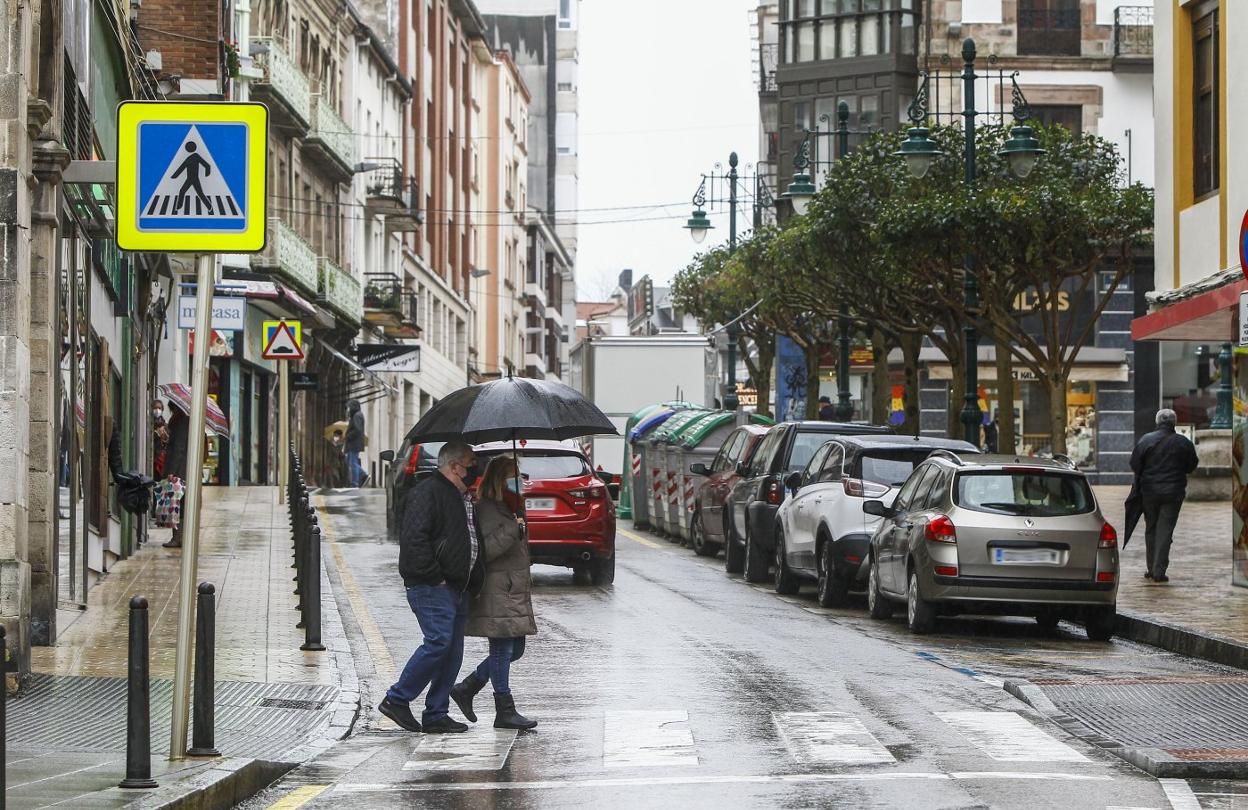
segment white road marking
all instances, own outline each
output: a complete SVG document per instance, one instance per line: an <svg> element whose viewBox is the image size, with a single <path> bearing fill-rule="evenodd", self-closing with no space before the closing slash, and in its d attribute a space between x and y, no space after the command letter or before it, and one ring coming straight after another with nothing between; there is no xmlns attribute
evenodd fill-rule
<svg viewBox="0 0 1248 810"><path fill-rule="evenodd" d="M893 763L896 759L866 728L858 718L843 712L790 712L773 714L773 721L790 754L795 760L804 764L856 764Z"/></svg>
<svg viewBox="0 0 1248 810"><path fill-rule="evenodd" d="M1155 807L1133 806L1107 806L1105 810L1159 810Z"/></svg>
<svg viewBox="0 0 1248 810"><path fill-rule="evenodd" d="M640 767L698 765L692 733L688 726L688 713L683 710L639 710L635 711L606 711L604 717L604 740L603 761L605 767Z"/></svg>
<svg viewBox="0 0 1248 810"><path fill-rule="evenodd" d="M969 738L971 742L995 760L1014 762L1088 762L1087 758L1071 747L1055 739L1015 712L963 711L959 712L936 712L937 717Z"/></svg>
<svg viewBox="0 0 1248 810"><path fill-rule="evenodd" d="M460 734L425 735L421 739L409 760L403 766L404 771L496 771L502 769L517 734L516 730L502 729L474 730Z"/></svg>
<svg viewBox="0 0 1248 810"><path fill-rule="evenodd" d="M390 793L442 791L455 792L606 788L612 787L731 784L787 784L888 781L992 781L1040 780L1062 782L1107 782L1113 780L1111 776L1060 773L1004 772L958 772L952 773L921 772L827 774L823 773L778 775L736 776L686 776L613 778L516 782L432 783L401 784L391 783L339 783L333 790L340 793Z"/></svg>
<svg viewBox="0 0 1248 810"><path fill-rule="evenodd" d="M1173 810L1202 810L1199 801L1186 780L1178 779L1171 779L1167 778L1158 780Z"/></svg>

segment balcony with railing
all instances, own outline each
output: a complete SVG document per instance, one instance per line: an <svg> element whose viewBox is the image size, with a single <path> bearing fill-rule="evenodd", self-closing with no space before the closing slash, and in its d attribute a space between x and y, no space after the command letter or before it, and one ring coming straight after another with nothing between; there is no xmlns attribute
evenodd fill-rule
<svg viewBox="0 0 1248 810"><path fill-rule="evenodd" d="M317 296L319 281L316 251L296 231L279 218L268 219L268 232L264 251L253 260L255 267L269 271L279 279L294 286L299 292L310 297Z"/></svg>
<svg viewBox="0 0 1248 810"><path fill-rule="evenodd" d="M759 65L760 71L758 87L760 93L773 94L777 92L776 72L778 65L779 47L778 43L762 43L759 47Z"/></svg>
<svg viewBox="0 0 1248 810"><path fill-rule="evenodd" d="M1113 53L1115 69L1125 69L1152 70L1154 47L1154 10L1152 6L1120 6L1114 12Z"/></svg>
<svg viewBox="0 0 1248 810"><path fill-rule="evenodd" d="M361 286L357 280L327 257L319 257L318 262L319 280L318 299L333 312L349 325L359 327L363 317L363 299Z"/></svg>
<svg viewBox="0 0 1248 810"><path fill-rule="evenodd" d="M419 298L417 293L404 288L398 275L391 273L366 273L363 294L364 320L371 325L381 328L388 338L415 338L421 335L417 320Z"/></svg>
<svg viewBox="0 0 1248 810"><path fill-rule="evenodd" d="M349 124L336 112L328 99L322 94L313 94L311 105L311 124L304 146L327 172L346 182L353 176L356 163L355 135Z"/></svg>
<svg viewBox="0 0 1248 810"><path fill-rule="evenodd" d="M262 71L262 77L250 83L251 100L266 102L273 117L273 124L296 128L301 135L311 124L311 95L308 81L293 58L287 54L276 39L269 37L251 38L251 48L256 66Z"/></svg>
<svg viewBox="0 0 1248 810"><path fill-rule="evenodd" d="M419 210L419 188L414 178L404 176L402 164L395 158L368 157L362 162L367 166L372 166L364 176L366 196L365 210L368 215L384 217L387 233L415 231L424 221L423 215Z"/></svg>

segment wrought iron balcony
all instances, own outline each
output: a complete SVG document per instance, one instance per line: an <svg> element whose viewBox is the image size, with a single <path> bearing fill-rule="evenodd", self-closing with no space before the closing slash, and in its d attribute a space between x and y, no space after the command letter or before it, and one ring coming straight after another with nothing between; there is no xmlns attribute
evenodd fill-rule
<svg viewBox="0 0 1248 810"><path fill-rule="evenodd" d="M311 95L308 81L295 62L284 50L276 39L269 37L251 38L255 64L263 71L263 77L251 83L251 99L267 103L276 124L297 128L301 133L306 131L311 122Z"/></svg>
<svg viewBox="0 0 1248 810"><path fill-rule="evenodd" d="M1154 10L1152 6L1123 6L1115 9L1114 20L1114 60L1115 66L1139 65L1150 70L1154 51Z"/></svg>
<svg viewBox="0 0 1248 810"><path fill-rule="evenodd" d="M355 134L351 128L334 109L324 94L312 94L311 113L311 125L303 147L319 160L322 168L345 183L353 177L356 161Z"/></svg>
<svg viewBox="0 0 1248 810"><path fill-rule="evenodd" d="M764 43L759 45L759 65L760 71L758 88L760 93L773 93L777 92L776 72L778 65L779 48L778 43Z"/></svg>
<svg viewBox="0 0 1248 810"><path fill-rule="evenodd" d="M270 271L282 280L291 284L304 295L315 297L318 291L319 283L316 252L294 229L278 218L269 218L266 245L264 251L254 259L254 266Z"/></svg>
<svg viewBox="0 0 1248 810"><path fill-rule="evenodd" d="M419 188L414 178L404 176L402 164L395 158L368 157L364 159L363 163L377 166L365 174L366 192L366 211L369 215L384 217L387 233L411 231L417 229L425 220L419 209Z"/></svg>
<svg viewBox="0 0 1248 810"><path fill-rule="evenodd" d="M358 281L327 257L320 257L318 261L319 277L318 299L349 325L358 327L363 317L363 300L361 287Z"/></svg>
<svg viewBox="0 0 1248 810"><path fill-rule="evenodd" d="M419 298L416 292L404 288L399 277L392 273L366 273L363 294L364 320L370 324L381 327L388 337L399 338L419 338L418 311Z"/></svg>

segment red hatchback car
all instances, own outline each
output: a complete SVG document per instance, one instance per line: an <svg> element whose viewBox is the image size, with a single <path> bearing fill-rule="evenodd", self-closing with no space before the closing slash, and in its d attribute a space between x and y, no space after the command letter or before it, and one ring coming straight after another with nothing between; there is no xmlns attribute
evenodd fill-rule
<svg viewBox="0 0 1248 810"><path fill-rule="evenodd" d="M570 567L577 583L612 584L615 574L616 511L606 484L594 472L584 454L574 446L554 441L528 440L517 443L532 563ZM512 452L511 441L480 444L475 449L481 468L494 456Z"/></svg>
<svg viewBox="0 0 1248 810"><path fill-rule="evenodd" d="M755 447L771 426L750 424L741 426L728 435L709 468L703 463L692 464L690 472L707 477L698 490L691 529L691 545L698 556L714 556L726 543L728 517L725 513L725 505L728 497L739 478L738 467L740 462L748 461Z"/></svg>

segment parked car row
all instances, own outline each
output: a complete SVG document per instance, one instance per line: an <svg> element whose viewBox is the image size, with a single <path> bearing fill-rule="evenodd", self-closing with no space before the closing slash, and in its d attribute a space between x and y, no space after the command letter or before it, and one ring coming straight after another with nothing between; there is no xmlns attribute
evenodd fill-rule
<svg viewBox="0 0 1248 810"><path fill-rule="evenodd" d="M574 443L537 440L521 441L515 447L520 469L531 560L535 564L546 564L570 568L577 583L600 585L613 583L615 575L616 510L606 480L592 469L586 456ZM420 481L437 470L437 455L443 444L438 442L420 444L406 441L395 456L382 455L391 463L386 481L388 537L396 543L408 492ZM511 441L478 445L474 448L482 470L493 456L513 452Z"/></svg>
<svg viewBox="0 0 1248 810"><path fill-rule="evenodd" d="M1082 621L1091 640L1106 640L1113 634L1119 569L1116 531L1103 517L1086 477L1065 459L981 455L977 447L964 441L895 435L889 428L854 423L790 422L769 427L743 424L728 435L711 464L692 464L690 472L703 478L692 509L690 545L699 556L713 556L723 549L726 571L756 583L772 580L777 593L795 594L803 582L816 583L818 603L826 607L844 605L853 591L865 591L870 616L883 620L902 608L912 632L928 633L940 615L978 614L1033 616L1043 627L1054 627L1063 617Z"/></svg>

